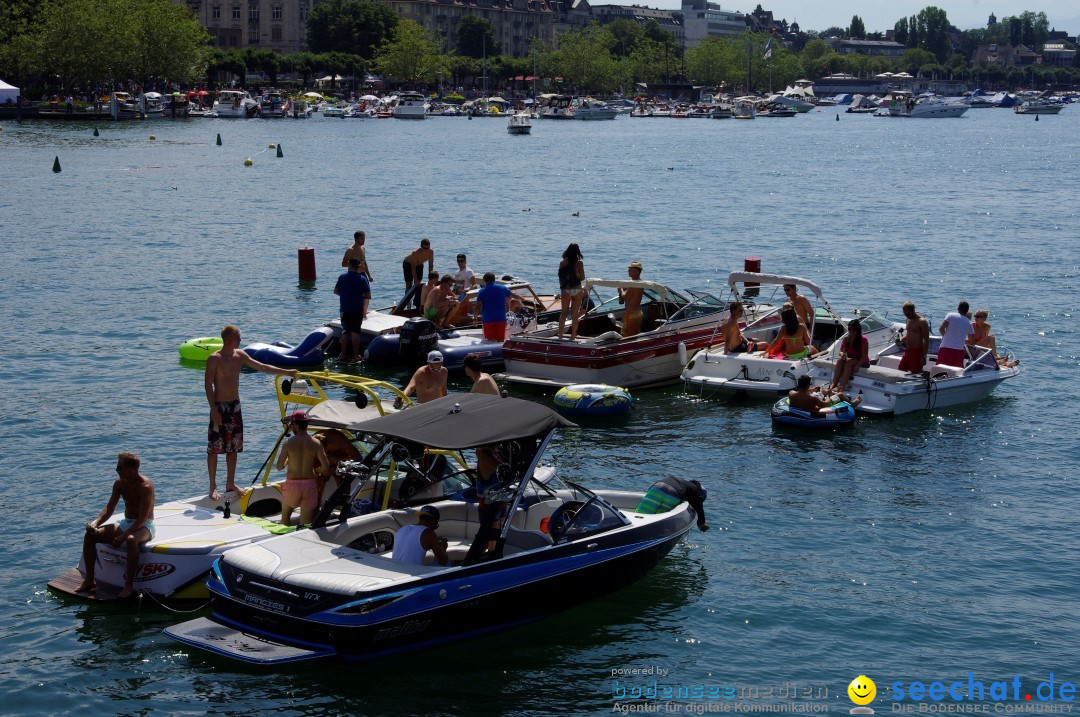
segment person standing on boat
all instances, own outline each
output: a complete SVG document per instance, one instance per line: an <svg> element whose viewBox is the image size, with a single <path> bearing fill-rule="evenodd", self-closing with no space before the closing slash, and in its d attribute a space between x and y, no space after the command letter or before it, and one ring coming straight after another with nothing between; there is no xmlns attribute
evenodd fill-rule
<svg viewBox="0 0 1080 717"><path fill-rule="evenodd" d="M956 311L947 314L939 328L939 332L942 336L937 356L936 364L963 368L966 355L966 347L974 333L974 328L971 321L967 316L969 305L967 301L960 301Z"/></svg>
<svg viewBox="0 0 1080 717"><path fill-rule="evenodd" d="M707 496L707 492L697 480L685 480L672 475L654 483L636 508L634 513L645 514L657 514L669 512L683 502L687 502L695 511L697 518L697 527L702 531L708 531L703 504Z"/></svg>
<svg viewBox="0 0 1080 717"><path fill-rule="evenodd" d="M321 490L320 480L316 473L316 463L326 471L330 463L322 442L307 433L309 418L305 411L299 410L290 414L289 427L294 434L285 441L279 454L276 466L279 471L287 467L286 480L283 486L281 499L282 509L281 524L287 526L291 525L291 514L296 507L300 508L300 524L309 525L318 507Z"/></svg>
<svg viewBox="0 0 1080 717"><path fill-rule="evenodd" d="M898 367L902 371L913 373L923 372L926 361L929 343L930 331L927 320L916 312L914 303L909 301L904 303L902 308L906 321L904 344L905 350Z"/></svg>
<svg viewBox="0 0 1080 717"><path fill-rule="evenodd" d="M368 309L370 298L370 285L367 278L361 271L361 260L355 257L349 258L349 269L340 275L334 289L334 293L339 296L340 315L343 331L341 357L341 362L354 362L360 359L360 349L362 324Z"/></svg>
<svg viewBox="0 0 1080 717"><path fill-rule="evenodd" d="M444 358L441 352L434 350L428 353L426 365L422 366L415 371L409 383L403 391L404 396L407 397L415 392L418 403L425 403L444 396L448 395L447 384L448 371L443 365Z"/></svg>
<svg viewBox="0 0 1080 717"><path fill-rule="evenodd" d="M107 543L117 548L125 545L127 553L125 584L118 596L123 599L133 594L133 581L138 568L140 547L153 538L156 532L154 522L154 484L140 473L140 458L132 452L120 452L118 456L116 468L117 478L114 482L109 500L97 518L85 525L86 532L83 545L83 564L85 571L85 579L75 592L92 592L96 589L95 572L98 543ZM125 505L125 518L118 523L102 526L113 514L121 497Z"/></svg>
<svg viewBox="0 0 1080 717"><path fill-rule="evenodd" d="M585 278L585 273L583 263L583 256L577 243L570 243L564 252L558 270L561 304L561 310L559 322L558 338L563 340L568 311L571 319L571 340L576 340L584 292L582 284Z"/></svg>
<svg viewBox="0 0 1080 717"><path fill-rule="evenodd" d="M619 302L624 304L624 311L623 324L621 333L623 337L631 337L640 333L643 320L643 313L641 309L641 303L643 296L643 288L618 288ZM628 267L628 274L631 280L639 281L644 266L638 261L632 261Z"/></svg>
<svg viewBox="0 0 1080 717"><path fill-rule="evenodd" d="M460 301L464 301L466 292L470 289L476 286L475 272L467 265L467 258L465 254L458 254L456 258L458 269L454 276L454 292Z"/></svg>
<svg viewBox="0 0 1080 717"><path fill-rule="evenodd" d="M420 246L404 258L402 265L406 295L412 287L423 285L423 265L427 261L429 272L434 271L434 255L428 237L421 238ZM420 309L419 291L413 302L415 307Z"/></svg>
<svg viewBox="0 0 1080 717"><path fill-rule="evenodd" d="M497 283L494 273L489 271L483 275L484 285L477 293L476 300L477 307L473 309L474 321L478 313L482 321L484 339L501 342L505 341L507 322L507 314L510 310L511 290L504 285Z"/></svg>
<svg viewBox="0 0 1080 717"><path fill-rule="evenodd" d="M470 393L477 393L495 395L501 395L499 388L493 377L482 371L482 362L479 355L472 353L466 356L464 360L464 369L466 374L473 383Z"/></svg>
<svg viewBox="0 0 1080 717"><path fill-rule="evenodd" d="M814 313L813 308L809 300L804 296L798 293L796 284L784 284L783 289L788 299L795 311L798 318L808 329L812 331Z"/></svg>
<svg viewBox="0 0 1080 717"><path fill-rule="evenodd" d="M360 272L364 274L369 282L373 281L366 259L365 239L367 235L361 230L354 232L354 241L353 245L347 248L341 262L341 266L347 268L351 259L355 258L359 260L360 264Z"/></svg>
<svg viewBox="0 0 1080 717"><path fill-rule="evenodd" d="M243 450L243 422L239 397L239 381L240 371L243 366L266 373L296 377L296 369L284 369L262 363L252 358L239 348L241 337L240 329L230 324L224 327L221 333L223 348L208 357L204 377L204 389L210 408L210 419L208 431L207 462L210 484L209 496L214 500L221 499L216 484L216 473L219 455L225 453L227 467L226 492L240 493L235 484L237 454Z"/></svg>
<svg viewBox="0 0 1080 717"><path fill-rule="evenodd" d="M438 564L444 566L449 565L449 559L446 552L447 540L438 536L435 529L439 526L440 514L436 506L426 505L419 510L417 524L405 526L398 531L395 537L391 559L411 564L423 565L427 551L431 550Z"/></svg>

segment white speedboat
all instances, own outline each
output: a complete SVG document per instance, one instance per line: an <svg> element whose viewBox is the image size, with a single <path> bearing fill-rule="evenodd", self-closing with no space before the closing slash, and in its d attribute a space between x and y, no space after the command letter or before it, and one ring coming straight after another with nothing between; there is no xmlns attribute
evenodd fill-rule
<svg viewBox="0 0 1080 717"><path fill-rule="evenodd" d="M648 573L703 518L685 501L658 515L635 512L645 493L588 489L574 482L540 478L538 464L556 429L574 425L538 403L480 394L457 394L422 404L397 414L352 425L355 431L382 437L363 464L375 470L386 456L410 456L410 446L433 445L456 451L497 444L500 464L484 497L505 506L490 528L491 545L480 529L486 519L476 506L475 489L431 504L450 564L440 566L431 552L420 549L417 562L403 560L418 522L417 512L401 509L355 517L348 513L356 495L340 489L328 501L311 528L225 554L208 581L215 613L166 628L166 635L185 644L245 662L274 664L336 655L348 659L380 659L388 655L520 625L628 585ZM472 483L473 470L462 473Z"/></svg>
<svg viewBox="0 0 1080 717"><path fill-rule="evenodd" d="M523 111L514 113L509 120L507 131L511 134L515 134L519 135L526 134L530 134L532 126L529 113Z"/></svg>
<svg viewBox="0 0 1080 717"><path fill-rule="evenodd" d="M961 117L971 106L961 102L953 102L937 97L921 97L912 104L910 100L902 96L890 100L886 116L895 117L926 118L948 118Z"/></svg>
<svg viewBox="0 0 1080 717"><path fill-rule="evenodd" d="M236 90L222 90L214 103L213 108L219 118L242 118L251 117L258 113L259 105L246 91Z"/></svg>
<svg viewBox="0 0 1080 717"><path fill-rule="evenodd" d="M763 351L726 353L719 321L715 333L710 339L707 347L695 354L680 374L687 390L700 394L739 394L753 397L775 399L778 394L795 388L798 377L811 371L813 362L810 356L797 359L771 358ZM783 302L783 295L776 296L785 284L807 291L814 311L812 325L808 327L815 350L828 348L847 331L846 322L831 308L816 283L799 277L733 271L728 280L733 300L745 304L746 324L741 333L751 341L771 343L782 323L778 304ZM871 354L895 343L903 325L890 323L869 312L856 312L853 317L859 320L870 345ZM772 288L772 296L766 301L764 310L760 302L746 302L746 286L754 284Z"/></svg>
<svg viewBox="0 0 1080 717"><path fill-rule="evenodd" d="M313 107L305 100L301 98L293 99L290 104L290 116L293 118L308 118L312 116L314 112Z"/></svg>
<svg viewBox="0 0 1080 717"><path fill-rule="evenodd" d="M421 94L417 92L403 92L398 95L397 101L393 109L393 117L401 119L424 119L426 116L426 98Z"/></svg>
<svg viewBox="0 0 1080 717"><path fill-rule="evenodd" d="M141 113L148 118L157 118L163 115L165 101L163 96L159 93L155 92L147 92L140 95L139 102L139 108Z"/></svg>
<svg viewBox="0 0 1080 717"><path fill-rule="evenodd" d="M1062 103L1054 103L1041 99L1029 100L1015 106L1014 111L1017 114L1058 114L1063 110L1065 105Z"/></svg>
<svg viewBox="0 0 1080 717"><path fill-rule="evenodd" d="M687 356L708 344L717 318L726 310L725 302L709 293L690 290L688 298L657 282L645 281L588 279L586 285L587 292L597 287L643 289L641 326L639 334L623 337L621 331L625 310L617 296L597 304L580 319L577 340L570 340L568 319L563 340L558 338L558 325L507 338L503 346L504 378L512 382L548 387L560 387L573 384L604 384L629 388L677 383Z"/></svg>
<svg viewBox="0 0 1080 717"><path fill-rule="evenodd" d="M846 389L850 396L861 395L862 400L856 408L862 413L899 415L920 410L932 410L981 400L985 398L1003 381L1019 374L1019 366L1000 365L989 348L969 346L963 368L936 364L936 356L941 338L932 335L926 364L922 373L909 373L898 369L904 349L894 344L875 354L871 351L871 367L857 370ZM839 340L825 356L814 360L810 375L816 386L831 382L840 348Z"/></svg>
<svg viewBox="0 0 1080 717"><path fill-rule="evenodd" d="M573 107L573 118L580 120L613 120L618 113L616 109L610 108L590 98L583 98L577 105Z"/></svg>
<svg viewBox="0 0 1080 717"><path fill-rule="evenodd" d="M345 118L345 107L340 105L328 105L322 109L322 116L329 118Z"/></svg>
<svg viewBox="0 0 1080 717"><path fill-rule="evenodd" d="M757 106L756 102L757 98L741 98L736 101L732 111L732 117L735 119L755 119L757 112Z"/></svg>
<svg viewBox="0 0 1080 717"><path fill-rule="evenodd" d="M537 98L540 110L539 115L541 119L573 119L574 115L573 109L571 105L573 97L569 95L555 94L542 94Z"/></svg>
<svg viewBox="0 0 1080 717"><path fill-rule="evenodd" d="M255 484L238 492L224 492L218 501L204 495L154 505L155 537L142 546L133 588L161 600L205 599L208 595L205 582L212 563L230 550L255 543L290 530L281 524L281 478L270 482L270 468L289 426L285 425ZM283 425L293 409L307 408L310 421L309 430L313 434L320 430L339 431L344 440L353 442L350 455L358 459L371 447L345 434L350 424L394 412L389 398L403 396L397 388L382 382L351 375L314 372L301 374L296 382L274 378ZM97 601L115 600L124 583L127 551L108 544L97 544L96 592L76 593L85 573L82 563L55 578L48 586L62 593ZM443 478L434 476L434 482L409 496L415 502L443 498L445 486L435 488ZM357 489L369 481L345 470L330 479L323 494L328 495L341 483L356 483ZM355 393L361 398L346 401L327 398L327 390L333 385ZM386 494L386 502L399 496L404 474L392 478L391 492ZM158 491L168 490L166 481L158 481ZM106 521L114 524L124 517L121 513ZM446 460L441 461L439 477L447 470Z"/></svg>

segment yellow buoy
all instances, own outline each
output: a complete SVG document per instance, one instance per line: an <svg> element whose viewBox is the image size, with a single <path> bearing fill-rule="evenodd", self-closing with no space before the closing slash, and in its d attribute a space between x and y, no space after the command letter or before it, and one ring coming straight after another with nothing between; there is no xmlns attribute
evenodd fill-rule
<svg viewBox="0 0 1080 717"><path fill-rule="evenodd" d="M268 148L273 149L277 146L273 143L268 144Z"/></svg>
<svg viewBox="0 0 1080 717"><path fill-rule="evenodd" d="M149 138L150 141L154 141L156 139L155 135L150 135Z"/></svg>
<svg viewBox="0 0 1080 717"><path fill-rule="evenodd" d="M254 161L250 158L248 158L244 160L244 166L252 166Z"/></svg>

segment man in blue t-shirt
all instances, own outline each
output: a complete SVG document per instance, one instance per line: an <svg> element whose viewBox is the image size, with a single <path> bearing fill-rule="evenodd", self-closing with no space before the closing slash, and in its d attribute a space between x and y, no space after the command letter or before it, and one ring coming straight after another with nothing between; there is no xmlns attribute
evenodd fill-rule
<svg viewBox="0 0 1080 717"><path fill-rule="evenodd" d="M485 284L477 293L476 302L480 308L484 339L501 342L505 341L507 319L506 315L509 308L511 292L509 288L504 285L496 283L494 273L489 271L483 277Z"/></svg>
<svg viewBox="0 0 1080 717"><path fill-rule="evenodd" d="M360 360L360 348L361 330L363 319L367 312L370 298L370 285L365 275L360 272L360 259L351 257L348 270L340 275L335 286L334 293L339 296L340 315L343 329L342 344L340 358L341 362L354 362Z"/></svg>

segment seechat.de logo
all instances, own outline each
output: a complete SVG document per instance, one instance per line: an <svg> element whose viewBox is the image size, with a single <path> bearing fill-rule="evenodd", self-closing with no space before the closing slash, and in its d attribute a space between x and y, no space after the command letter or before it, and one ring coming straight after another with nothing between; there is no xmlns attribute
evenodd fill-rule
<svg viewBox="0 0 1080 717"><path fill-rule="evenodd" d="M876 685L872 680L864 675L858 675L848 686L848 693L849 697L856 706L850 710L849 714L859 715L874 714L874 710L866 706L876 698Z"/></svg>

